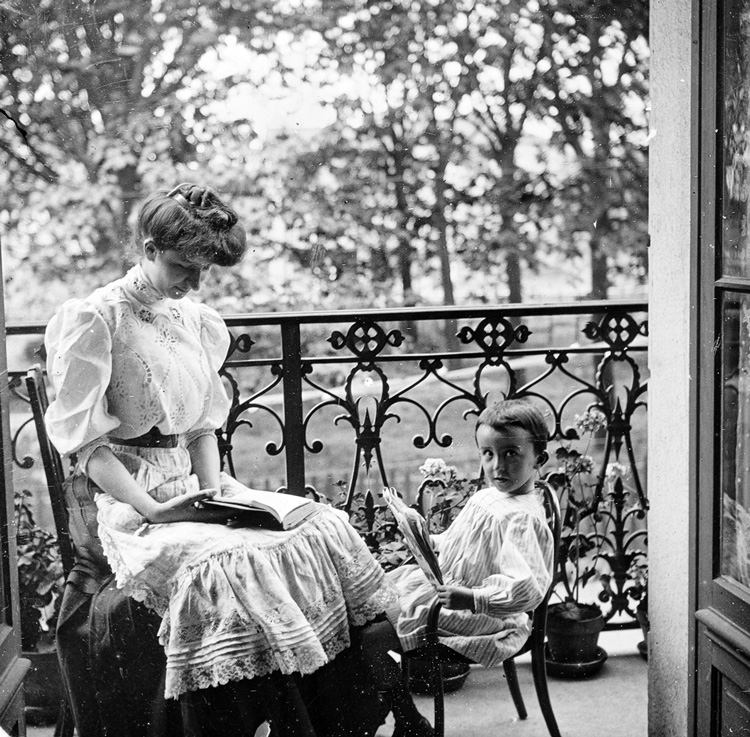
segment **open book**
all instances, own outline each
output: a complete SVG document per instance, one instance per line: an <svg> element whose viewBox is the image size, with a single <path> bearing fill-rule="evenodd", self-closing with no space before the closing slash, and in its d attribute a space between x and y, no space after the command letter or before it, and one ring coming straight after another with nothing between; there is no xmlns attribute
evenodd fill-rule
<svg viewBox="0 0 750 737"><path fill-rule="evenodd" d="M437 558L431 544L426 521L416 510L407 506L394 489L383 488L383 497L404 537L404 541L420 567L430 582L436 585L442 583L442 575Z"/></svg>
<svg viewBox="0 0 750 737"><path fill-rule="evenodd" d="M282 529L289 529L297 526L319 511L318 505L310 499L293 495L249 488L237 482L229 483L223 477L222 482L222 494L203 501L202 504L209 507L233 508L241 512L270 515Z"/></svg>

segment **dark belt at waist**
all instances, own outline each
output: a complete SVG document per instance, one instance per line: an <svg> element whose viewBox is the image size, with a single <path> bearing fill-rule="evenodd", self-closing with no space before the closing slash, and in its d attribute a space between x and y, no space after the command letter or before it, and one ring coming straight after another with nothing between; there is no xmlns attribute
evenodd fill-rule
<svg viewBox="0 0 750 737"><path fill-rule="evenodd" d="M119 444L129 446L159 448L174 448L178 446L178 435L164 435L155 427L146 433L140 436L133 438L119 438L110 436L110 441L115 444Z"/></svg>

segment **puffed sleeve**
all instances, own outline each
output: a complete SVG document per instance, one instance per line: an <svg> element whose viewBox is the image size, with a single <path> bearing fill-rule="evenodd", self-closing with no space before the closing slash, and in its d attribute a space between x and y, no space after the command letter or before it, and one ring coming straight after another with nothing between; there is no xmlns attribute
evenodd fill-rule
<svg viewBox="0 0 750 737"><path fill-rule="evenodd" d="M224 321L217 311L206 305L200 305L201 329L201 343L209 358L213 369L218 372L226 358L230 343L230 337L228 329Z"/></svg>
<svg viewBox="0 0 750 737"><path fill-rule="evenodd" d="M501 573L488 576L479 588L474 589L474 603L476 612L498 617L530 611L540 603L552 580L553 539L548 526L542 519L532 515L517 513L509 519L504 535L497 566Z"/></svg>
<svg viewBox="0 0 750 737"><path fill-rule="evenodd" d="M230 402L222 381L218 373L226 358L230 343L230 337L227 327L220 315L213 308L200 304L199 308L200 320L200 336L201 344L206 355L212 372L210 391L211 395L207 414L198 425L186 433L186 442L188 446L201 436L211 434L225 422L230 406Z"/></svg>
<svg viewBox="0 0 750 737"><path fill-rule="evenodd" d="M48 373L55 395L45 415L45 423L50 440L61 454L66 455L88 446L120 425L120 421L108 412L105 393L111 377L111 336L107 325L100 313L88 301L76 299L66 302L48 324L45 335Z"/></svg>

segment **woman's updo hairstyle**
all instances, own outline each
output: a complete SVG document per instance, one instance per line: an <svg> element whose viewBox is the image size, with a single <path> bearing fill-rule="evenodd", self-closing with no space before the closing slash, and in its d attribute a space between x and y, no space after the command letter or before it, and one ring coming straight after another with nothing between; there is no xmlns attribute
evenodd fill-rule
<svg viewBox="0 0 750 737"><path fill-rule="evenodd" d="M136 244L140 249L144 240L150 238L160 251L173 251L186 261L227 266L236 265L241 259L246 248L246 235L238 220L236 212L222 201L211 189L193 184L186 183L179 185L169 192L162 190L155 192L144 201L139 212L135 234Z"/></svg>

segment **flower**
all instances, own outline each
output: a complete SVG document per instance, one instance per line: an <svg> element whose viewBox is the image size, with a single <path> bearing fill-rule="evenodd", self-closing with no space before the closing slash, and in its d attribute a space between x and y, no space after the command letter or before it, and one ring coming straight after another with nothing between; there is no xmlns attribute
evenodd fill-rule
<svg viewBox="0 0 750 737"><path fill-rule="evenodd" d="M427 458L423 465L419 467L419 472L424 476L426 481L440 482L447 484L456 479L458 475L458 469L454 466L450 466L441 458Z"/></svg>
<svg viewBox="0 0 750 737"><path fill-rule="evenodd" d="M582 415L575 414L574 421L575 426L580 433L585 434L589 433L593 435L595 433L606 428L607 424L607 418L603 411L597 407L591 407Z"/></svg>
<svg viewBox="0 0 750 737"><path fill-rule="evenodd" d="M428 458L418 469L424 478L417 489L416 500L411 506L424 515L430 533L441 533L450 525L471 496L480 486L479 479L470 479L454 466L449 465L441 458ZM385 505L376 504L371 491L355 493L349 514L350 522L363 538L371 552L386 570L391 570L409 560L411 556L389 508Z"/></svg>
<svg viewBox="0 0 750 737"><path fill-rule="evenodd" d="M607 465L605 475L608 482L613 483L618 478L625 479L629 474L629 469L624 465L618 462L614 462Z"/></svg>
<svg viewBox="0 0 750 737"><path fill-rule="evenodd" d="M563 462L561 466L558 467L558 471L571 478L579 474L589 474L593 472L594 468L594 461L589 455L581 455L574 451L568 450L568 453L562 458Z"/></svg>

